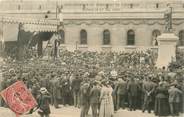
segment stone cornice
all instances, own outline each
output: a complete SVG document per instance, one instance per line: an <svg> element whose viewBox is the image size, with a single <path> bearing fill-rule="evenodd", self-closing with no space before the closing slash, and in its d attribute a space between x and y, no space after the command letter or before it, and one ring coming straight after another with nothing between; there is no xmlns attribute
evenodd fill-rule
<svg viewBox="0 0 184 117"><path fill-rule="evenodd" d="M95 13L96 14L100 13L101 14L106 13L110 14L111 13L163 13L165 12L165 8L153 9L149 8L151 9L141 8L143 9L138 8L135 8L131 9L127 9L111 10L100 10L98 11L94 10L90 10L74 9L63 9L62 13L63 12L65 14L70 14L74 13L81 14L86 14L90 13L91 14ZM52 9L36 10L32 9L28 10L10 10L6 9L8 10L2 10L1 9L0 14L39 14L48 13L46 12L50 11L50 14L56 14L56 9ZM184 13L184 8L182 9L174 9L173 13Z"/></svg>
<svg viewBox="0 0 184 117"><path fill-rule="evenodd" d="M102 11L98 12L86 11L70 11L64 10L63 13L63 18L66 20L70 20L74 19L77 20L81 20L86 19L84 20L101 19L162 19L164 16L164 11L163 9L157 10L140 10L142 9L137 10L133 9L135 10L131 10L113 11ZM0 11L0 16L15 17L26 17L31 19L32 18L40 18L47 14L49 17L52 17L52 19L56 18L56 14L55 11L50 11L50 12L48 15L47 12L48 11L36 11L32 10L34 11ZM177 10L173 12L173 18L178 19L184 19L184 10Z"/></svg>
<svg viewBox="0 0 184 117"><path fill-rule="evenodd" d="M143 24L152 25L158 24L160 25L164 25L165 21L164 23L164 20L160 19L154 20L155 19L150 20L144 19L136 20L130 19L128 20L66 20L64 21L64 25L83 25L81 24L90 25L94 25L92 24L101 25L106 25L104 24L113 25L117 25L115 24L122 25L130 25L128 24L139 25ZM173 25L180 25L184 23L184 20L173 20Z"/></svg>
<svg viewBox="0 0 184 117"><path fill-rule="evenodd" d="M21 1L17 0L7 1L9 0L2 0L4 1L0 1L0 11L4 11L9 10L15 11L15 10L19 11L24 10L22 11L29 10L52 10L56 10L56 5L61 5L65 6L62 8L65 10L70 10L77 11L75 10L99 11L103 11L109 9L115 11L120 11L126 9L131 10L129 11L136 9L147 9L145 10L153 9L157 10L162 9L166 9L167 3L171 3L174 9L178 9L183 10L183 0L115 0L117 1L111 0L57 0L57 3L56 0L44 0L46 1L37 0L31 1L33 0L25 0ZM156 4L158 4L158 7L156 7Z"/></svg>
<svg viewBox="0 0 184 117"><path fill-rule="evenodd" d="M65 19L64 21L64 25L83 25L81 24L90 25L94 25L92 24L101 25L106 25L104 24L113 25L127 25L131 24L136 25L143 25L141 24L153 25L157 24L160 25L164 25L165 22L164 21L162 18L158 19L134 19L128 18L130 19L102 19L86 20L81 20L75 19L71 20ZM29 19L23 18L25 19L20 18L8 17L4 17L0 19L0 22L16 24L14 23L18 23L29 24L40 25L57 26L57 24L58 24L56 20L49 20L33 19ZM177 19L173 19L173 25L180 25L184 23L184 21L183 19L179 19L175 18Z"/></svg>

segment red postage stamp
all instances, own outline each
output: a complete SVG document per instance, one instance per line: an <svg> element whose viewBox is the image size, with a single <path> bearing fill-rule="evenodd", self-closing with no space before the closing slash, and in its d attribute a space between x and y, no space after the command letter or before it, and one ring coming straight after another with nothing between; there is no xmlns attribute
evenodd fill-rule
<svg viewBox="0 0 184 117"><path fill-rule="evenodd" d="M31 93L27 88L23 82L21 81L19 81L15 83L4 90L0 93L3 98L4 99L6 103L13 112L17 115L21 115L27 112L31 109L35 107L37 104L36 100L34 98Z"/></svg>

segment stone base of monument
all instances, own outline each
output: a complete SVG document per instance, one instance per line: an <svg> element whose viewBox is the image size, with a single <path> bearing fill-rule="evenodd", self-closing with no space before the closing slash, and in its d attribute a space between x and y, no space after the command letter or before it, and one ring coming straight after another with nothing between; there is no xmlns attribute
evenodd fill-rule
<svg viewBox="0 0 184 117"><path fill-rule="evenodd" d="M163 34L157 37L158 43L158 56L156 66L159 68L166 67L166 69L171 61L172 63L172 60L175 60L176 52L176 44L179 38L173 33L163 33Z"/></svg>

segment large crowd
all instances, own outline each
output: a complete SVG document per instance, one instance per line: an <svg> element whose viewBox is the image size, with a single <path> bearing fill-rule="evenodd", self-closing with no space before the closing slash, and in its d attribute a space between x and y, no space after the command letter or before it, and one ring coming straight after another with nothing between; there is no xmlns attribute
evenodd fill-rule
<svg viewBox="0 0 184 117"><path fill-rule="evenodd" d="M31 58L31 59L24 61L17 61L10 58L6 59L0 67L3 74L3 80L1 80L0 90L2 90L19 80L24 82L30 90L37 101L41 110L38 111L41 117L45 115L47 117L51 112L49 107L49 103L56 108L60 108L60 105L73 105L77 108L81 108L81 117L86 117L91 106L92 112L93 117L113 117L114 112L118 112L119 109L129 109L129 111L134 111L138 109L142 110L144 113L147 109L150 114L153 111L155 115L164 116L172 115L177 116L184 111L183 107L184 101L184 92L183 71L182 69L172 72L163 67L162 69L155 67L156 54L150 50L143 52L132 52L128 53L122 52L83 52L79 51L71 52L65 50L60 52L60 56L56 58L52 59ZM0 106L8 107L1 98Z"/></svg>

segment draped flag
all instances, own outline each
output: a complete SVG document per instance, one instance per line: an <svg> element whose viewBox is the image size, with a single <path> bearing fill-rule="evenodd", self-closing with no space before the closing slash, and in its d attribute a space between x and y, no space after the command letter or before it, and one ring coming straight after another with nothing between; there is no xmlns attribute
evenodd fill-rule
<svg viewBox="0 0 184 117"><path fill-rule="evenodd" d="M6 103L13 112L18 116L24 114L36 106L37 104L36 100L34 98L31 93L27 88L23 82L21 81L17 81L17 82L13 84L4 90L0 93Z"/></svg>

